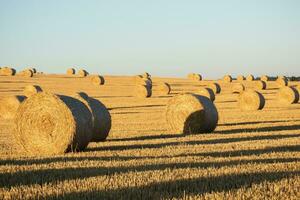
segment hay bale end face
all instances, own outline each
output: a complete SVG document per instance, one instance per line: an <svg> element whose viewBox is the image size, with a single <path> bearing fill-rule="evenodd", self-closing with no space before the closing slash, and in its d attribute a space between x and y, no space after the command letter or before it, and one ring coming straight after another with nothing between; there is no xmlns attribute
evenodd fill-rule
<svg viewBox="0 0 300 200"><path fill-rule="evenodd" d="M88 73L86 70L82 69L81 68L78 72L78 76L81 77L85 77L89 74Z"/></svg>
<svg viewBox="0 0 300 200"><path fill-rule="evenodd" d="M151 75L147 72L143 73L141 76L144 78L151 78Z"/></svg>
<svg viewBox="0 0 300 200"><path fill-rule="evenodd" d="M145 85L136 85L135 88L134 93L136 97L142 98L146 98L151 97L152 93L152 90L150 89L151 88Z"/></svg>
<svg viewBox="0 0 300 200"><path fill-rule="evenodd" d="M182 94L174 97L168 102L166 112L166 120L169 126L172 131L181 133L185 134L204 133L214 132L218 122L218 113L216 108L210 99L206 97L194 94Z"/></svg>
<svg viewBox="0 0 300 200"><path fill-rule="evenodd" d="M197 92L198 95L204 96L208 98L213 102L215 101L215 95L214 91L210 88L204 87L206 88L200 88Z"/></svg>
<svg viewBox="0 0 300 200"><path fill-rule="evenodd" d="M199 74L194 74L194 75L193 79L197 81L201 81L202 80L202 76Z"/></svg>
<svg viewBox="0 0 300 200"><path fill-rule="evenodd" d="M289 104L297 103L299 100L299 93L297 89L293 87L286 86L281 88L280 88L277 94L277 97L279 101L283 103L288 105Z"/></svg>
<svg viewBox="0 0 300 200"><path fill-rule="evenodd" d="M240 82L245 80L245 77L242 75L238 75L237 77L237 81L239 81Z"/></svg>
<svg viewBox="0 0 300 200"><path fill-rule="evenodd" d="M146 78L142 77L143 78L137 77L135 79L135 84L138 85L144 85L151 89L152 89L152 80L150 78Z"/></svg>
<svg viewBox="0 0 300 200"><path fill-rule="evenodd" d="M1 67L0 74L0 75L9 76L14 76L16 74L16 70L13 68L7 67L3 67L2 69Z"/></svg>
<svg viewBox="0 0 300 200"><path fill-rule="evenodd" d="M35 94L43 91L41 87L37 85L28 85L24 88L23 92L26 97L29 97Z"/></svg>
<svg viewBox="0 0 300 200"><path fill-rule="evenodd" d="M255 77L254 79L254 76L251 74L247 76L246 79L248 81L254 81Z"/></svg>
<svg viewBox="0 0 300 200"><path fill-rule="evenodd" d="M15 119L16 131L14 131L16 140L24 147L28 154L33 155L54 155L72 151L79 151L85 149L92 137L92 114L84 104L77 99L67 96L50 94L50 93L41 92L32 96L22 103L17 111Z"/></svg>
<svg viewBox="0 0 300 200"><path fill-rule="evenodd" d="M232 82L232 78L231 75L226 75L223 77L223 81L227 83L228 83Z"/></svg>
<svg viewBox="0 0 300 200"><path fill-rule="evenodd" d="M91 79L91 80L93 84L94 85L98 86L99 85L104 85L105 81L104 77L99 75L94 75L96 76L92 76Z"/></svg>
<svg viewBox="0 0 300 200"><path fill-rule="evenodd" d="M261 76L260 80L266 82L270 80L270 78L266 75L262 75L264 76Z"/></svg>
<svg viewBox="0 0 300 200"><path fill-rule="evenodd" d="M165 82L163 82L159 84L158 87L159 92L165 95L166 95L170 94L171 90L171 88L169 84Z"/></svg>
<svg viewBox="0 0 300 200"><path fill-rule="evenodd" d="M287 78L282 77L278 77L276 80L277 85L280 87L284 87L288 85L288 81Z"/></svg>
<svg viewBox="0 0 300 200"><path fill-rule="evenodd" d="M214 93L217 94L221 93L221 86L217 83L214 82L214 83L207 84L209 85L207 87L213 90Z"/></svg>
<svg viewBox="0 0 300 200"><path fill-rule="evenodd" d="M260 93L254 90L246 90L242 92L241 92L238 98L238 102L239 106L242 111L252 111L259 110L263 109L263 108L265 104L265 100L264 96Z"/></svg>
<svg viewBox="0 0 300 200"><path fill-rule="evenodd" d="M77 71L73 68L69 68L68 70L67 68L67 75L74 75L76 72Z"/></svg>
<svg viewBox="0 0 300 200"><path fill-rule="evenodd" d="M26 98L25 96L10 96L6 97L2 97L0 100L0 117L3 119L13 119L15 116L17 112L17 110L21 104Z"/></svg>
<svg viewBox="0 0 300 200"><path fill-rule="evenodd" d="M235 84L232 88L232 93L240 93L244 91L245 89L244 85L240 83Z"/></svg>
<svg viewBox="0 0 300 200"><path fill-rule="evenodd" d="M25 69L27 70L20 71L17 75L25 77L32 77L34 73L31 69Z"/></svg>
<svg viewBox="0 0 300 200"><path fill-rule="evenodd" d="M257 80L258 81L254 81L254 88L257 90L265 90L267 86L266 82L265 81Z"/></svg>

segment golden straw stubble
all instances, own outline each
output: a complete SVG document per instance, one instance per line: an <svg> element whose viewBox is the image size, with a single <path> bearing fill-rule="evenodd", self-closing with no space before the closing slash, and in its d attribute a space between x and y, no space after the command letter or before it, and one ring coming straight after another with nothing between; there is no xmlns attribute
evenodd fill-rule
<svg viewBox="0 0 300 200"><path fill-rule="evenodd" d="M286 86L281 88L280 88L277 94L277 98L278 98L280 102L287 104L291 104L296 103L299 101L299 93L297 89L293 87Z"/></svg>
<svg viewBox="0 0 300 200"><path fill-rule="evenodd" d="M196 93L199 95L204 96L208 98L213 102L214 102L215 98L215 94L213 90L211 88L205 87L204 88L200 88Z"/></svg>
<svg viewBox="0 0 300 200"><path fill-rule="evenodd" d="M166 114L166 121L169 126L170 130L179 133L187 134L200 133L208 133L214 131L217 125L218 121L218 113L216 108L212 101L206 97L200 95L192 94L180 94L170 99L167 105Z"/></svg>
<svg viewBox="0 0 300 200"><path fill-rule="evenodd" d="M8 96L0 98L0 118L5 119L12 119L14 118L16 113L18 109L21 104L26 98L25 96L15 95L13 96Z"/></svg>
<svg viewBox="0 0 300 200"><path fill-rule="evenodd" d="M103 141L108 137L111 127L111 116L105 105L98 100L94 98L90 97L85 93L84 92L80 92L75 95L75 98L77 98L85 104L89 109L92 114L93 122L93 134L91 141L96 142Z"/></svg>
<svg viewBox="0 0 300 200"><path fill-rule="evenodd" d="M254 90L249 89L242 92L240 94L238 98L238 102L239 106L242 111L249 111L262 110L265 105L265 100L264 96L260 93Z"/></svg>
<svg viewBox="0 0 300 200"><path fill-rule="evenodd" d="M87 106L77 99L68 96L51 94L49 93L41 92L32 96L22 103L18 109L15 119L16 131L13 132L16 139L24 148L29 155L54 155L72 151L77 151L84 150L92 138L92 115Z"/></svg>

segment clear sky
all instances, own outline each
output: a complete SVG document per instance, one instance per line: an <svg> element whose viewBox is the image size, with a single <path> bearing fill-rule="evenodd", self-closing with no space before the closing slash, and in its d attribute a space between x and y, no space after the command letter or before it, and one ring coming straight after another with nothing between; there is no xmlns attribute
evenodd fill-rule
<svg viewBox="0 0 300 200"><path fill-rule="evenodd" d="M80 68L82 67L93 73L118 75L137 74L146 71L154 75L167 76L185 76L190 72L197 72L208 78L217 78L226 74L247 74L251 73L257 76L264 74L273 75L282 74L300 76L300 0L294 0L152 0L146 1L138 0L0 0L0 66L8 65L20 70L27 66L34 66L42 71L52 73L64 73L68 67L74 66Z"/></svg>

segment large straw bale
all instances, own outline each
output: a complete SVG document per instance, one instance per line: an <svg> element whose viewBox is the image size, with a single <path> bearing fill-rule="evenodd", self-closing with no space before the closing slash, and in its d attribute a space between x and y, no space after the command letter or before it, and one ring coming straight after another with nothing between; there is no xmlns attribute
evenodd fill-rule
<svg viewBox="0 0 300 200"><path fill-rule="evenodd" d="M265 100L264 96L260 93L254 90L246 90L242 92L241 92L238 98L238 103L241 110L246 111L252 111L259 110L263 109L263 108L265 104Z"/></svg>

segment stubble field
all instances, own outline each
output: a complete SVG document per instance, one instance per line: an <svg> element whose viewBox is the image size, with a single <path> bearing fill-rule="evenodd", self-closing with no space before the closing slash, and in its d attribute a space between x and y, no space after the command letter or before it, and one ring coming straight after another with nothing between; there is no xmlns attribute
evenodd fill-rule
<svg viewBox="0 0 300 200"><path fill-rule="evenodd" d="M211 134L183 135L169 131L165 119L164 113L168 100L176 94L186 92L197 92L198 87L205 86L209 81L196 82L187 79L163 78L153 78L153 97L143 99L134 97L134 82L132 77L105 76L106 83L102 86L93 86L88 78L82 78L63 75L37 75L31 78L0 76L0 97L8 95L21 94L24 87L30 84L38 84L45 90L60 94L67 94L71 95L79 91L84 91L105 104L112 116L112 128L107 141L98 143L90 143L86 151L78 153L71 153L49 157L26 157L26 154L13 138L13 121L7 120L0 120L0 199L300 199L300 103L287 106L281 104L276 100L277 85L273 82L267 82L267 89L259 91L266 97L266 107L260 111L241 112L236 101L238 95L231 93L232 84L221 83L222 92L216 96L215 104L219 113L219 120L217 129ZM171 85L172 91L170 95L161 95L156 89L156 84L161 81L167 82ZM289 85L296 85L296 82L290 82ZM251 84L245 85L251 88Z"/></svg>

